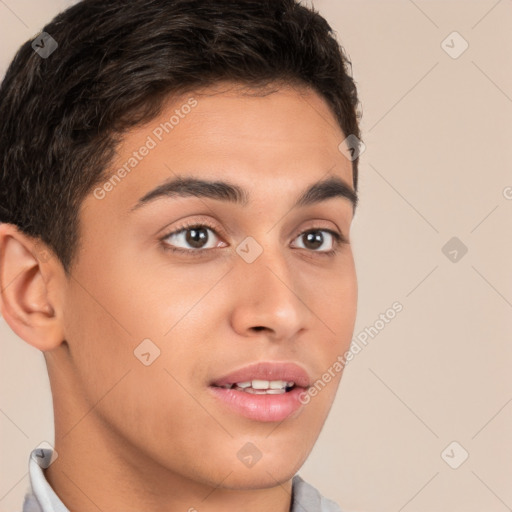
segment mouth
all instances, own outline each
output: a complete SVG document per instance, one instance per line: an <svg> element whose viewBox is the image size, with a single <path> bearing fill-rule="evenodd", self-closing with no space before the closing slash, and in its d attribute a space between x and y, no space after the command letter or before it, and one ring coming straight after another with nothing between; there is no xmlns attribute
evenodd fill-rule
<svg viewBox="0 0 512 512"><path fill-rule="evenodd" d="M299 399L301 395L310 385L311 380L305 370L296 363L260 362L237 370L210 383L209 389L220 403L219 405L227 412L243 416L252 420L263 422L282 421L293 415L295 417L303 406Z"/></svg>

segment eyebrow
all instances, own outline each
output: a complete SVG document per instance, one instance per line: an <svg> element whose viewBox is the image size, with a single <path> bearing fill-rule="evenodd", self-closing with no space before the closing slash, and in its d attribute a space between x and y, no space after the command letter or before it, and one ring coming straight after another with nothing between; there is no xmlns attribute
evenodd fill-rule
<svg viewBox="0 0 512 512"><path fill-rule="evenodd" d="M211 181L188 176L179 176L161 184L140 198L131 211L137 210L155 200L167 197L201 197L224 201L239 205L246 206L249 200L249 195L246 190L235 184L223 181ZM354 212L358 202L357 193L346 183L340 178L334 176L315 183L302 192L294 204L293 208L309 206L336 197L347 199L352 205Z"/></svg>

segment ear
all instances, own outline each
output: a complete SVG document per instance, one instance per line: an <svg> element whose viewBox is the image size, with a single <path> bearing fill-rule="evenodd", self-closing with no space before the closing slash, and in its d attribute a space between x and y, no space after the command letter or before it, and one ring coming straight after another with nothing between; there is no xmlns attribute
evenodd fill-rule
<svg viewBox="0 0 512 512"><path fill-rule="evenodd" d="M49 351L60 345L64 340L62 316L62 299L64 295L65 275L61 263L43 242L24 234L14 225L0 222L0 310L5 320L17 335L31 345L42 351Z"/></svg>

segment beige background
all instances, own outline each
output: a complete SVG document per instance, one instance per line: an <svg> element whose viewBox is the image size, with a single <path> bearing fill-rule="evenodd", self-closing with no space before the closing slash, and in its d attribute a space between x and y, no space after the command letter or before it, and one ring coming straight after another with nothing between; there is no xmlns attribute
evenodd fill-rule
<svg viewBox="0 0 512 512"><path fill-rule="evenodd" d="M509 370L512 366L512 12L512 0L450 1L316 0L315 5L328 20L353 61L353 71L363 103L363 137L367 148L361 159L361 203L354 222L353 238L360 286L359 308L355 336L372 325L397 300L404 308L347 366L338 397L317 445L300 474L346 510L374 512L502 512L512 508L512 383ZM0 442L0 512L19 512L27 482L28 453L43 440L53 441L51 397L42 354L18 339L0 318L1 353ZM58 11L71 3L63 0L0 0L0 72L2 76L18 45L38 32ZM469 248L466 254L454 263L441 250L454 235ZM458 58L450 57L461 50L463 42L454 30L470 45ZM450 467L460 461L465 449L470 457L457 469ZM443 452L455 440L458 444Z"/></svg>

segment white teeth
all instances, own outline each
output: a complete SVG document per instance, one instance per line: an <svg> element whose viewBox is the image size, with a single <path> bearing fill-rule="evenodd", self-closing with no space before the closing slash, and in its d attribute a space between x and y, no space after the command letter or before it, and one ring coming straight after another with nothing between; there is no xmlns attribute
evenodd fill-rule
<svg viewBox="0 0 512 512"><path fill-rule="evenodd" d="M267 380L252 380L252 388L254 389L258 389L262 390L270 388L269 387L270 382Z"/></svg>
<svg viewBox="0 0 512 512"><path fill-rule="evenodd" d="M278 381L270 381L270 389L274 389L273 390L284 388L287 387L287 382L285 381L280 380Z"/></svg>
<svg viewBox="0 0 512 512"><path fill-rule="evenodd" d="M266 391L264 390L258 390L251 387L245 389L242 391L252 394L266 394Z"/></svg>
<svg viewBox="0 0 512 512"><path fill-rule="evenodd" d="M286 392L286 388L291 388L295 386L295 382L282 380L274 380L252 379L254 380L221 385L220 387L226 389L236 389L240 391L244 391L255 394L262 394L266 392L270 394L281 394L281 392Z"/></svg>
<svg viewBox="0 0 512 512"><path fill-rule="evenodd" d="M252 394L283 394L287 392L284 388L278 389L268 389L264 390L251 388L246 388L242 391Z"/></svg>
<svg viewBox="0 0 512 512"><path fill-rule="evenodd" d="M254 379L250 381L239 382L233 385L235 389L253 394L281 394L285 393L287 387L292 387L296 384L293 381L273 380L272 381L259 379ZM229 387L228 385L223 387Z"/></svg>

